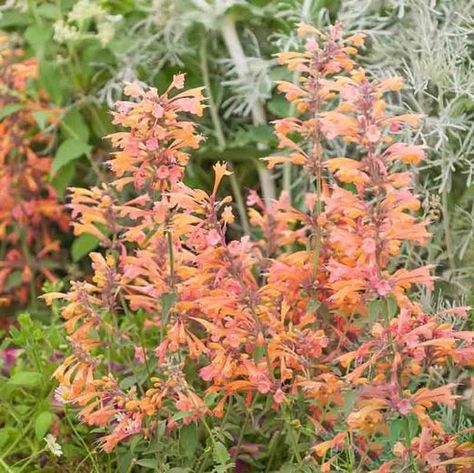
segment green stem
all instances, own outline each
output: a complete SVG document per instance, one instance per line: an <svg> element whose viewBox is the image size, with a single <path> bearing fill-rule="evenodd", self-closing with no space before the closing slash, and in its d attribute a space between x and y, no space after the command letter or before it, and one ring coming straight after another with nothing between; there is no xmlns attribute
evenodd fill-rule
<svg viewBox="0 0 474 473"><path fill-rule="evenodd" d="M20 429L22 435L18 436L16 439L9 447L5 452L2 452L2 456L0 458L0 463L4 459L8 457L8 456L14 449L18 443L26 438L28 438L27 433L32 425L34 420L30 420L25 429L21 429L23 428L19 427L19 431ZM10 413L17 421L17 424L21 424L21 422L18 422L16 415L11 414L14 412L13 409L10 409Z"/></svg>
<svg viewBox="0 0 474 473"><path fill-rule="evenodd" d="M283 165L283 190L287 192L289 197L290 203L291 201L292 176L292 163L289 161L285 161ZM296 116L296 107L293 101L292 103L291 101L289 111L289 116L292 117ZM294 72L292 81L296 84L298 81L299 74Z"/></svg>
<svg viewBox="0 0 474 473"><path fill-rule="evenodd" d="M37 299L36 284L35 269L33 266L33 260L27 244L25 239L25 235L20 230L21 246L22 250L25 261L27 265L31 271L31 279L29 283L30 287L30 292L32 308L35 312L37 307Z"/></svg>
<svg viewBox="0 0 474 473"><path fill-rule="evenodd" d="M351 472L354 471L355 459L354 449L352 443L353 445L352 433L349 433L349 435L346 443L347 445L347 449L348 457L350 464Z"/></svg>
<svg viewBox="0 0 474 473"><path fill-rule="evenodd" d="M281 434L279 430L278 433L277 431L273 436L271 441L270 442L271 446L270 448L269 457L265 471L265 473L269 473L272 464L276 453L276 445L278 445L278 440Z"/></svg>
<svg viewBox="0 0 474 473"><path fill-rule="evenodd" d="M171 231L168 230L167 233L168 249L169 255L170 277L170 282L174 292L175 278L174 265L174 261L173 244Z"/></svg>
<svg viewBox="0 0 474 473"><path fill-rule="evenodd" d="M2 466L7 473L14 473L14 472L1 458L0 461L0 466Z"/></svg>
<svg viewBox="0 0 474 473"><path fill-rule="evenodd" d="M218 113L218 109L213 97L208 66L206 40L204 34L201 43L201 70L204 84L207 90L210 113L220 150L224 150L226 147L226 141ZM244 203L239 184L234 172L229 177L231 186L239 213L241 223L245 234L250 236L250 228Z"/></svg>
<svg viewBox="0 0 474 473"><path fill-rule="evenodd" d="M301 465L303 460L302 459L300 452L298 450L298 441L294 430L292 426L290 424L289 427L289 436L292 444L293 450L293 452L299 465Z"/></svg>
<svg viewBox="0 0 474 473"><path fill-rule="evenodd" d="M28 0L28 7L31 12L32 13L36 23L41 26L43 25L43 23L42 19L37 10L36 5L37 7L37 2L34 0Z"/></svg>
<svg viewBox="0 0 474 473"><path fill-rule="evenodd" d="M68 414L67 409L65 409L65 417L74 434L77 438L87 453L87 457L90 458L96 473L100 473L100 471L94 457L92 452L88 447L88 446L82 437L77 431L69 417L69 412Z"/></svg>
<svg viewBox="0 0 474 473"><path fill-rule="evenodd" d="M445 238L446 249L450 267L452 274L456 270L456 266L451 236L450 227L450 218L448 202L449 197L447 188L448 187L444 186L442 192L442 204L443 222L443 226ZM451 275L452 278L454 274Z"/></svg>
<svg viewBox="0 0 474 473"><path fill-rule="evenodd" d="M414 472L419 473L419 469L411 448L411 444L412 440L410 430L409 421L408 417L404 417L404 423L406 442L406 448L408 449L410 462Z"/></svg>
<svg viewBox="0 0 474 473"><path fill-rule="evenodd" d="M18 471L19 472L23 471L26 466L27 466L36 458L42 453L45 452L46 448L42 448L44 449L40 450L32 455L28 459L21 467Z"/></svg>

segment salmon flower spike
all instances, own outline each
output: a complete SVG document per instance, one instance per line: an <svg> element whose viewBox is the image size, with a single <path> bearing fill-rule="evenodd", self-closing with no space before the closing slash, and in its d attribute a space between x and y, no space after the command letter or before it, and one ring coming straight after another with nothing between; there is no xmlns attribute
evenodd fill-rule
<svg viewBox="0 0 474 473"><path fill-rule="evenodd" d="M183 181L186 162L202 140L192 116L199 117L204 109L201 87L186 91L184 74L175 75L164 93L140 83L126 84L125 94L131 99L117 104L114 121L124 128L110 137L116 151L109 162L114 183L96 189L72 189L71 207L77 233L97 235L103 248L90 254L92 275L86 282L72 282L69 292L47 294L44 299L60 308L71 349L55 373L66 403L79 411L81 421L105 430L99 442L107 453L136 435L155 443L157 430L178 436L192 424L198 438L214 445L222 423L248 419L248 425L220 439L230 445L237 464L248 450L239 450L250 441L264 445L282 430L295 436L300 463L313 462L317 471L344 471L350 463L355 471L401 472L413 460L430 473L440 473L443 465L464 466L473 454L455 435L445 433L436 410L440 404L452 409L459 400L460 387L433 375L426 385L426 369L441 374L453 364L474 366L474 334L456 322L468 320L466 307L431 315L412 296L418 284L433 290L436 279L430 266L412 268L403 257L406 248L427 245L430 236L414 189L413 169L425 158L424 146L401 142L400 125L415 126L420 118L409 114L393 116L383 94L401 90L401 78L389 78L377 83L356 62L357 48L363 45L364 35L346 36L340 23L322 31L300 24L301 50L281 53L278 60L298 75L297 83L279 82L278 87L299 115L274 121L279 153L264 159L269 166L303 166L308 186L297 199L286 191L269 203L250 190L246 203L252 234L239 237L229 196L221 195L223 181L231 173L225 163L214 164L214 181L208 190L192 188ZM413 431L411 441L390 426L407 420ZM281 457L291 465L296 458L282 450ZM391 430L397 438L387 443ZM346 149L342 156L333 149Z"/></svg>
<svg viewBox="0 0 474 473"><path fill-rule="evenodd" d="M49 131L50 127L56 125L61 111L51 106L45 92L31 94L28 84L39 79L39 64L36 58L26 59L23 51L12 46L14 41L5 34L0 33L0 109L13 112L2 116L0 124L0 239L2 243L2 254L0 264L0 297L3 306L10 306L13 311L20 308L25 308L46 281L54 282L57 278L53 269L65 256L60 244L59 236L69 230L69 218L60 197L50 181L53 159L49 152L54 146L55 136ZM44 115L46 122L45 130L38 129L37 114Z"/></svg>

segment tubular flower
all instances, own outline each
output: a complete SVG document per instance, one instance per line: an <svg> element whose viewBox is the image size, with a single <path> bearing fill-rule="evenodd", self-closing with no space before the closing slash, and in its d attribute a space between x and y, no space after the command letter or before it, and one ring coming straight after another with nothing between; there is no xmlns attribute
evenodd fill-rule
<svg viewBox="0 0 474 473"><path fill-rule="evenodd" d="M392 123L413 126L419 119L408 115L390 117L382 94L401 89L400 79L372 82L353 60L363 36L345 38L339 24L322 33L305 24L298 29L305 40L304 51L282 53L279 60L300 75L298 84L280 83L279 87L302 116L276 121L275 130L284 154L266 159L271 166L287 161L305 168L315 187L302 198L303 204L296 209L287 194L267 205L253 192L248 197L249 214L256 236L229 239L226 228L233 223L231 198L219 195L220 183L230 173L224 163L214 165L215 180L210 193L187 186L182 179L188 148L196 147L201 139L192 123L182 115L201 115L201 89L175 93L184 87L184 77L178 74L163 95L134 83L125 87L132 101L119 103L114 120L127 130L111 136L117 151L109 165L116 179L109 188L73 191L72 207L77 232L98 235L106 254L91 253L93 277L88 283L73 283L68 294L46 294L46 300L63 299L62 312L71 343L71 354L55 372L66 400L80 409L79 415L83 422L108 429L101 441L106 452L133 435L155 436L157 421L171 431L212 416L215 422L233 408L246 413L266 398L264 420L275 410L279 420L288 412L295 412L294 426L307 422L304 431L309 457L325 471L345 465L354 457L354 468L375 470L388 458L383 471L403 467L408 457L436 473L441 462L462 467L472 455L472 447L459 444L457 437L445 434L440 422L431 415L438 404L453 406L457 400L456 385L420 386L419 374L431 366L447 370L452 360L467 365L474 363L473 334L442 322L443 314L427 315L409 293L413 285L433 285L430 268L401 268L396 261L404 244L424 245L429 237L425 223L415 216L420 204L411 190L411 172L400 168L415 165L423 158L421 148L396 143ZM393 420L405 422L407 415L416 419L424 437L422 447L415 437L393 450L381 441ZM428 463L419 452L438 448L441 438L451 445L433 464ZM347 143L348 156L335 156L329 151L333 139ZM466 310L456 309L452 312L462 320Z"/></svg>
<svg viewBox="0 0 474 473"><path fill-rule="evenodd" d="M23 51L11 48L8 37L0 34L0 107L6 114L0 122L0 239L2 243L2 252L0 258L0 299L3 304L25 306L32 298L36 298L36 293L45 280L56 280L54 269L61 250L57 234L68 230L68 218L53 186L48 182L52 158L46 154L52 143L53 135L45 131L40 131L35 117L39 114L46 116L48 124L54 124L58 117L58 110L49 106L47 98L42 92L38 98L32 98L28 91L29 82L38 78L38 62L33 59L22 59Z"/></svg>

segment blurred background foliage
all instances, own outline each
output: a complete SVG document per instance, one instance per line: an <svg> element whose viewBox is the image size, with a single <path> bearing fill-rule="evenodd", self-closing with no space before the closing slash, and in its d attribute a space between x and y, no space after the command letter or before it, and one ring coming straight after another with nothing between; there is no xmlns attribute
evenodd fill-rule
<svg viewBox="0 0 474 473"><path fill-rule="evenodd" d="M403 264L433 263L439 279L435 291L419 294L425 305L433 310L452 304L473 304L474 256L474 200L473 113L472 34L474 5L472 0L49 0L5 0L0 7L0 29L8 35L11 46L23 49L26 57L39 60L39 79L29 81L28 92L33 98L45 91L55 116L49 123L46 116L35 114L38 128L52 136L46 153L53 158L48 182L55 188L62 203L67 201L67 186L96 186L108 179L105 163L110 149L106 136L113 131L109 110L120 97L124 81L141 81L163 90L178 71L186 72L187 87L205 86L209 106L200 124L207 141L192 157L186 180L192 186L210 188L212 163L224 160L231 163L236 173L225 191L233 193L238 219L231 231L236 235L249 232L247 217L241 211L248 189L257 188L267 200L286 190L296 205L308 186L307 175L288 165L269 173L257 159L273 153L277 144L269 122L295 113L275 89L274 80L294 78L275 61L275 52L295 48L294 24L306 20L320 27L340 19L349 32L364 32L368 38L362 51L364 67L377 77L400 75L407 80L402 94L392 97L392 107L425 114L424 126L414 138L428 147L428 157L418 176L418 191L423 197L423 212L432 219L433 240L424 252L405 250ZM21 315L7 338L0 345L0 368L6 377L15 362L17 370L0 388L0 470L5 461L19 461L23 471L31 471L33 460L40 465L40 471L98 471L96 449L90 450L86 432L75 431L66 412L61 428L71 436L64 452L68 463L43 462L42 438L49 429L59 434L58 415L49 401L54 387L50 378L56 354L64 342L58 330L59 314L44 326L51 316L30 294L30 303L1 307L0 322L4 328L20 309L29 309L33 316ZM98 245L93 236L74 238L70 230L60 236L63 250L60 277L67 281L79 276L86 267L86 255ZM126 454L127 461L119 469L125 473L132 458ZM0 109L0 122L13 111ZM474 408L472 402L464 408L472 415ZM462 416L464 424L455 428L472 425ZM11 279L10 288L22 282ZM58 290L60 282L47 287ZM85 448L88 457L80 459Z"/></svg>
<svg viewBox="0 0 474 473"><path fill-rule="evenodd" d="M188 183L202 188L210 185L210 168L216 160L232 162L235 174L229 185L239 211L249 188L258 187L267 200L286 189L295 201L307 184L305 175L288 166L269 173L257 159L272 153L277 144L270 125L271 120L295 113L274 89L274 80L293 78L275 61L274 52L295 47L294 23L310 21L321 27L336 20L342 21L348 31L363 31L368 37L363 59L365 67L376 76L401 75L407 80L404 92L392 106L408 108L426 116L424 127L416 139L429 147L429 156L418 178L419 191L424 197L424 211L432 217L434 239L424 254L406 252L407 264L414 259L432 262L442 279L437 288L455 299L469 299L474 272L474 201L473 121L472 45L469 41L474 3L470 0L277 0L7 0L0 8L0 28L9 35L11 42L39 60L39 78L30 87L46 90L52 106L61 108L60 117L52 127L55 154L50 179L63 201L67 186L90 186L107 180L105 161L110 150L106 137L113 129L108 111L120 97L124 81L141 81L162 89L177 71L186 72L188 87L206 85L208 108L200 126L208 141L194 155L187 177ZM71 253L66 268L72 276L80 271L82 259L97 243L92 236L74 239L64 236ZM234 232L249 232L247 218L242 211ZM426 304L437 303L438 294L426 294Z"/></svg>

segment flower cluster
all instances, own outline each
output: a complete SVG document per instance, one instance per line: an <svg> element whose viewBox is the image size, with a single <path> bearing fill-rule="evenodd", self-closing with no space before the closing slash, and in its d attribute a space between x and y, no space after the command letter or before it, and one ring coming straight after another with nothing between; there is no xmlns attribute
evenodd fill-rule
<svg viewBox="0 0 474 473"><path fill-rule="evenodd" d="M213 419L214 423L242 404L248 412L262 398L266 417L284 418L289 411L295 425L305 424L299 439L307 445L305 461L314 462L326 473L350 465L350 471L398 471L408 464L423 472L467 471L474 455L472 444L457 441L461 433L449 435L433 414L439 405L454 406L457 398L455 384L436 385L422 375L433 369L442 373L451 364L474 365L473 332L459 330L442 320L444 314L429 315L407 293L415 285L433 285L429 267L411 269L400 266L397 258L404 245L427 244L427 223L415 217L420 205L412 190L413 173L405 166L418 164L425 156L422 147L396 142L402 126L416 126L420 117L409 115L389 116L383 95L401 89L400 77L373 83L352 59L363 42L361 34L344 39L340 24L323 33L303 24L298 33L306 40L303 52L280 53L280 61L299 76L298 84L282 82L277 85L303 117L282 119L274 124L283 154L267 158L271 166L287 161L306 168L314 183L314 191L306 194L303 208L293 207L286 193L268 206L253 192L248 198L249 214L256 238L227 239L226 228L234 222L231 198L218 196L221 181L229 172L224 164L216 164L214 186L210 193L186 186L182 179L188 156L184 148L196 148L202 138L196 134L194 122L180 119L182 114L202 114L201 88L175 93L184 86L184 77L178 74L164 94L129 83L124 92L134 100L119 103L114 122L129 129L110 136L118 151L109 164L117 178L111 185L90 190L73 189L71 206L76 222L74 231L98 236L106 254L91 253L93 276L90 281L73 283L69 293L47 293L47 302L60 299L73 352L54 373L61 385L58 394L63 401L79 407L82 422L108 430L100 440L106 452L134 434L154 437L157 423L164 422L169 433L191 423ZM386 441L390 424L401 422L407 426L389 448ZM348 157L333 155L331 141L345 142ZM236 457L246 450L236 437L232 450ZM142 366L146 381L139 381L135 365ZM124 387L122 376L134 379L132 387ZM451 311L460 318L466 317L466 308Z"/></svg>
<svg viewBox="0 0 474 473"><path fill-rule="evenodd" d="M89 39L97 39L103 47L107 46L115 36L116 24L123 18L119 15L110 15L99 3L89 0L78 0L74 5L65 19L60 19L54 23L54 39L60 43L65 43ZM90 32L89 28L92 21L97 32Z"/></svg>
<svg viewBox="0 0 474 473"><path fill-rule="evenodd" d="M55 259L58 255L61 243L55 238L54 229L67 232L69 224L69 220L58 198L54 189L48 181L52 158L47 155L52 145L52 134L38 130L38 122L52 123L57 119L58 111L48 105L47 98L42 95L36 97L28 91L29 82L37 78L39 65L35 59L22 59L23 52L10 46L8 37L0 36L0 106L2 117L0 124L0 239L2 243L0 253L0 297L3 304L25 305L32 298L36 298L35 293L45 279L54 280Z"/></svg>

